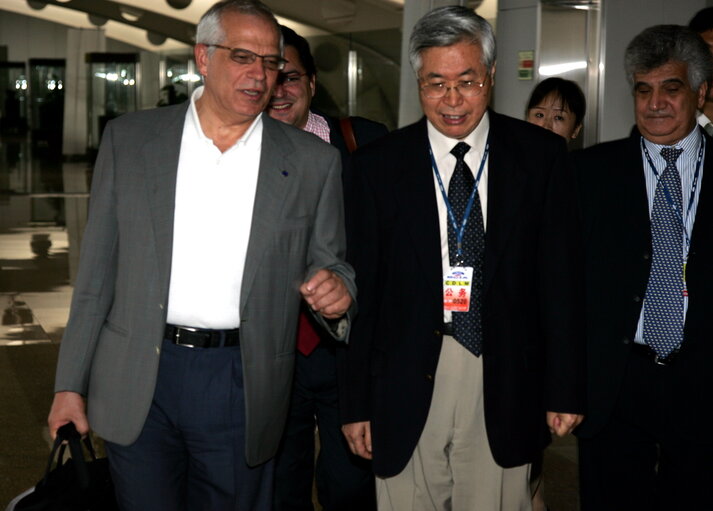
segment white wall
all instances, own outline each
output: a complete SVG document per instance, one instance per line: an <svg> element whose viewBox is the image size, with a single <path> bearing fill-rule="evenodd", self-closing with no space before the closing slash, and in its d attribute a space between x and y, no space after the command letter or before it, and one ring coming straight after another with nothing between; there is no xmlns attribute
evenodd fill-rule
<svg viewBox="0 0 713 511"><path fill-rule="evenodd" d="M26 61L32 58L65 58L66 28L61 25L5 11L0 11L0 45L7 46L8 50L7 61Z"/></svg>
<svg viewBox="0 0 713 511"><path fill-rule="evenodd" d="M59 24L0 10L0 46L6 46L8 50L7 61L26 61L32 58L67 58L67 39L68 27ZM140 48L111 39L106 38L106 52L141 52Z"/></svg>
<svg viewBox="0 0 713 511"><path fill-rule="evenodd" d="M539 38L539 9L537 0L499 0L496 33L497 62L493 103L493 107L497 112L519 118L523 118L525 105L535 82L531 80L518 80L518 52L525 51L535 51L535 59L537 63L537 42Z"/></svg>

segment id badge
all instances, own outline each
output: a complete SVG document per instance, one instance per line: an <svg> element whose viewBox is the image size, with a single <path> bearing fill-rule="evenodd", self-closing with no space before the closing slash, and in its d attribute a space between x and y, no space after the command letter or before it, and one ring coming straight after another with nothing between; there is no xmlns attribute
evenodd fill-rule
<svg viewBox="0 0 713 511"><path fill-rule="evenodd" d="M471 292L473 271L473 267L451 267L444 277L443 295L444 301L444 310L455 312L468 312L470 307Z"/></svg>

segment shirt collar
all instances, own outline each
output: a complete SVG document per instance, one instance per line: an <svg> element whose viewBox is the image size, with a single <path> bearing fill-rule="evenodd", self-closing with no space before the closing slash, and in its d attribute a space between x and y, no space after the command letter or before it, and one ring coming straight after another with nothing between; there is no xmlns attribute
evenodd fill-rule
<svg viewBox="0 0 713 511"><path fill-rule="evenodd" d="M308 113L308 118L303 130L316 135L326 142L330 143L330 129L327 120L322 116L314 113L310 110Z"/></svg>
<svg viewBox="0 0 713 511"><path fill-rule="evenodd" d="M448 137L443 134L428 120L427 125L428 137L435 160L440 161L450 153L451 149L458 143L462 141L467 143L475 154L483 155L489 131L489 113L486 111L476 128L463 139L461 140Z"/></svg>
<svg viewBox="0 0 713 511"><path fill-rule="evenodd" d="M200 86L195 89L190 98L190 106L187 113L187 118L198 138L203 141L212 145L213 145L213 140L206 136L201 127L199 118L196 107L196 102L202 95L204 91L204 86ZM237 145L247 145L252 139L254 134L258 128L262 126L262 114L257 116L243 135L236 142L233 147Z"/></svg>
<svg viewBox="0 0 713 511"><path fill-rule="evenodd" d="M711 119L708 118L703 112L699 111L698 113L697 111L697 121L700 126L704 127L708 124L711 123Z"/></svg>
<svg viewBox="0 0 713 511"><path fill-rule="evenodd" d="M683 149L683 157L690 158L696 158L696 153L701 143L702 135L697 124L696 124L691 132L685 137L671 146L656 144L644 138L644 143L650 154L655 158L663 158L660 153L662 148L667 147L674 147L679 149Z"/></svg>

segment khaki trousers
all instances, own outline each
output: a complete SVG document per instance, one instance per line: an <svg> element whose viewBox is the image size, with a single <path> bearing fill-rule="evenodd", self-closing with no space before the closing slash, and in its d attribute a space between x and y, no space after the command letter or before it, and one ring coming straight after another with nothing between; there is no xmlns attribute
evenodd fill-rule
<svg viewBox="0 0 713 511"><path fill-rule="evenodd" d="M433 398L424 429L410 461L399 475L388 478L376 478L378 511L531 511L531 500L528 485L530 465L506 469L497 465L491 455L484 423L482 357L476 357L450 336L444 336L435 380Z"/></svg>

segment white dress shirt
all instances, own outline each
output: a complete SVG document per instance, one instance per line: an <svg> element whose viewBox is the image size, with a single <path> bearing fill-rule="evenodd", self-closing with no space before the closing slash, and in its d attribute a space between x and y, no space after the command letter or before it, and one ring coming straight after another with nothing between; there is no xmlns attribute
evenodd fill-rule
<svg viewBox="0 0 713 511"><path fill-rule="evenodd" d="M450 179L455 168L456 157L449 152L462 140L472 147L464 157L465 162L471 170L475 180L483 156L489 131L489 117L487 111L477 126L465 139L460 140L447 137L440 132L428 121L427 123L428 137L436 164L447 194ZM434 171L433 178L438 209L442 260L442 270L444 276L450 267L448 245L448 212ZM487 201L488 161L486 160L481 178L478 184L478 193L481 205L484 227L487 231ZM451 323L451 311L444 311L444 322Z"/></svg>
<svg viewBox="0 0 713 511"><path fill-rule="evenodd" d="M203 87L199 87L192 95L190 106L185 117L177 175L172 259L167 322L175 325L215 329L239 328L240 321L239 306L244 267L250 233L259 167L263 126L261 116L257 117L242 137L231 147L222 153L203 132L195 105L196 100L202 95Z"/></svg>

